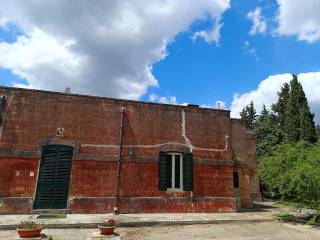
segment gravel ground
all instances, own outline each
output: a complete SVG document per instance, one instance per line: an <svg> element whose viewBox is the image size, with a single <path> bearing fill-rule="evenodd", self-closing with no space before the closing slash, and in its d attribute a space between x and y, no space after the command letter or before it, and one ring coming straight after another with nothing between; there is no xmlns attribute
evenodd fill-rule
<svg viewBox="0 0 320 240"><path fill-rule="evenodd" d="M142 240L186 240L190 239L205 240L213 239L218 240L278 240L282 239L299 240L311 240L320 239L320 229L309 226L286 224L278 222L265 222L263 223L253 223L231 224L214 224L200 225L178 226L154 227L128 228L118 228L116 231L122 235L124 240L133 240L137 239ZM84 240L94 232L98 230L92 229L46 229L42 231L48 235L52 235L54 240ZM16 239L16 231L0 231L0 239Z"/></svg>

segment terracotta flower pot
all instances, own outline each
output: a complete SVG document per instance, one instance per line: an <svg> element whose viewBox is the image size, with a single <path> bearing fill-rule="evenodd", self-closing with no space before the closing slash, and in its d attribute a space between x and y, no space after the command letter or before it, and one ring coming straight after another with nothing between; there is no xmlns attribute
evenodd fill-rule
<svg viewBox="0 0 320 240"><path fill-rule="evenodd" d="M18 233L21 238L27 238L36 237L40 236L41 230L42 232L42 226L41 228L33 229L21 229L17 228Z"/></svg>
<svg viewBox="0 0 320 240"><path fill-rule="evenodd" d="M100 228L100 232L102 235L106 235L111 234L113 233L115 228L117 227L115 226L102 226L98 225L99 230Z"/></svg>

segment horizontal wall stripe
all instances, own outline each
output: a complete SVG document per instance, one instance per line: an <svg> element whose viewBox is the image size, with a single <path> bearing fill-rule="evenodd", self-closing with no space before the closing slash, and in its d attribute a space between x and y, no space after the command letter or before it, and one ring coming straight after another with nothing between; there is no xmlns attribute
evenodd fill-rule
<svg viewBox="0 0 320 240"><path fill-rule="evenodd" d="M41 153L38 151L29 151L10 149L0 149L0 157L19 158L37 158L37 159L41 157ZM74 161L109 161L114 162L118 160L118 155L93 154L89 153L79 153ZM194 164L208 165L225 166L234 166L234 162L231 160L208 159L203 159L195 158L194 160ZM158 156L130 156L128 157L124 157L123 160L124 163L128 162L137 163L158 163Z"/></svg>
<svg viewBox="0 0 320 240"><path fill-rule="evenodd" d="M0 148L0 157L6 157L23 158L37 158L41 157L41 152L37 151L20 150L14 149L8 149Z"/></svg>
<svg viewBox="0 0 320 240"><path fill-rule="evenodd" d="M234 201L235 199L235 197L215 197L197 196L192 196L194 197L186 196L187 197L180 196L176 197L172 196L152 197L142 197L124 196L120 196L120 199L129 199L144 200L159 199L157 200L166 199L187 199L192 200L190 199L197 200L209 200L228 201ZM114 197L72 197L68 200L71 201L77 199L77 200L81 200L90 199L88 200L94 199L98 199L113 200L117 199Z"/></svg>

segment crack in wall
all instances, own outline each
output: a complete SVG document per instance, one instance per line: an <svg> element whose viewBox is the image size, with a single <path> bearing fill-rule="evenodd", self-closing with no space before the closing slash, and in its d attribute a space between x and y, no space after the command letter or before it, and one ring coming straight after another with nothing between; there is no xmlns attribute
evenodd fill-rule
<svg viewBox="0 0 320 240"><path fill-rule="evenodd" d="M229 136L225 134L225 144L224 148L219 149L217 148L202 148L194 146L193 145L191 141L187 136L186 131L186 125L185 112L182 108L181 115L181 135L186 143L169 142L157 144L149 145L141 144L143 145L123 145L123 147L128 148L159 148L165 145L185 146L189 148L191 153L194 150L207 151L218 152L216 151L222 152L227 150L228 148L228 140ZM118 149L120 145L94 144L81 144L82 147L87 147L108 148L114 148Z"/></svg>
<svg viewBox="0 0 320 240"><path fill-rule="evenodd" d="M184 139L187 147L189 148L191 153L192 153L192 151L194 147L191 142L189 138L187 137L186 132L186 125L185 116L185 112L182 108L181 115L181 119L182 117L181 124L181 135Z"/></svg>

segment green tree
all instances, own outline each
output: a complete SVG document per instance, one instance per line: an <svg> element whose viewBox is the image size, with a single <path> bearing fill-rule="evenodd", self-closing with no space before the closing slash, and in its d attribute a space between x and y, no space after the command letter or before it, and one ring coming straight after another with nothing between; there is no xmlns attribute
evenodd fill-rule
<svg viewBox="0 0 320 240"><path fill-rule="evenodd" d="M317 125L316 129L317 133L317 138L319 142L320 140L320 125Z"/></svg>
<svg viewBox="0 0 320 240"><path fill-rule="evenodd" d="M250 104L243 108L242 112L240 113L241 119L242 120L244 124L247 129L252 130L254 129L255 123L257 116L256 111L254 107L253 101L251 101Z"/></svg>
<svg viewBox="0 0 320 240"><path fill-rule="evenodd" d="M278 99L277 103L273 104L271 108L276 115L276 119L278 124L282 127L284 127L285 126L286 114L289 98L290 92L290 86L288 83L284 83L284 84L281 88L280 92L277 93L279 98Z"/></svg>
<svg viewBox="0 0 320 240"><path fill-rule="evenodd" d="M261 158L259 162L258 171L261 180L265 191L264 193L272 197L279 197L285 200L296 202L300 207L305 206L317 209L320 209L320 188L318 187L320 183L320 168L318 167L320 163L320 144L312 145L304 141L301 141L295 144L291 144L279 145L275 150L272 156Z"/></svg>
<svg viewBox="0 0 320 240"><path fill-rule="evenodd" d="M259 116L256 121L254 130L255 134L256 142L256 154L257 158L269 156L272 154L273 150L274 147L281 142L282 138L281 129L280 131L280 126L276 124L275 116L266 109L265 105L263 105L263 108Z"/></svg>
<svg viewBox="0 0 320 240"><path fill-rule="evenodd" d="M315 125L314 120L314 114L311 113L309 108L307 100L304 100L306 101L302 103L302 106L300 110L300 139L303 140L307 141L311 143L315 143L317 140L317 134Z"/></svg>
<svg viewBox="0 0 320 240"><path fill-rule="evenodd" d="M302 86L295 75L293 75L293 79L290 81L290 85L291 89L289 96L287 110L285 118L285 134L289 143L294 143L303 140L313 143L317 141L317 136L314 121L314 115L310 111L309 105Z"/></svg>
<svg viewBox="0 0 320 240"><path fill-rule="evenodd" d="M291 90L289 95L288 104L285 120L285 131L287 138L288 142L293 143L298 142L300 139L300 104L302 101L303 90L301 86L298 81L297 76L293 75L293 78L290 83Z"/></svg>

